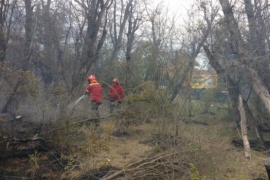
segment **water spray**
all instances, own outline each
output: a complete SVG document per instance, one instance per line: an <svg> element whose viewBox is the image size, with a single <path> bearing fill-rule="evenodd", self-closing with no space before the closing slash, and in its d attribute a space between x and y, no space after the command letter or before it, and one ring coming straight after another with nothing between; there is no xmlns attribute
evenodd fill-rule
<svg viewBox="0 0 270 180"><path fill-rule="evenodd" d="M78 104L86 95L83 95L77 99L74 104L74 106Z"/></svg>

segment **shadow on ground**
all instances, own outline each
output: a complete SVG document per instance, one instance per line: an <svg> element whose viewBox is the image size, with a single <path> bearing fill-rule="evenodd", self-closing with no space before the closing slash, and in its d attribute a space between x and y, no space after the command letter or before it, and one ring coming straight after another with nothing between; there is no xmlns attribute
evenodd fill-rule
<svg viewBox="0 0 270 180"><path fill-rule="evenodd" d="M261 144L257 141L255 140L251 140L249 141L251 149L261 152L265 151L269 151L270 149L270 141L265 141L264 147L260 145ZM236 146L235 147L243 149L244 148L242 139L235 139L231 141L232 145Z"/></svg>
<svg viewBox="0 0 270 180"><path fill-rule="evenodd" d="M206 126L210 125L207 123L194 120L184 120L182 121L186 124L194 124Z"/></svg>

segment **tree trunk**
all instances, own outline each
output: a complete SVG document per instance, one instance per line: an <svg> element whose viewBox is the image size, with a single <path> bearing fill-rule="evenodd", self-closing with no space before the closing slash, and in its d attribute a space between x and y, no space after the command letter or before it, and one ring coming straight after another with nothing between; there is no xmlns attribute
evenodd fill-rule
<svg viewBox="0 0 270 180"><path fill-rule="evenodd" d="M245 110L243 104L243 100L240 94L239 97L239 110L241 118L241 132L244 148L245 157L249 160L251 159L250 145L249 143L247 129L247 122Z"/></svg>
<svg viewBox="0 0 270 180"><path fill-rule="evenodd" d="M114 0L107 0L87 1L87 7L84 3L78 0L74 0L84 9L86 15L87 27L86 35L85 36L80 59L81 63L74 73L72 80L72 85L71 92L77 89L82 84L88 73L96 74L94 69L95 65L98 60L100 51L104 43L107 32L107 25L108 11L113 1ZM89 72L93 70L95 72Z"/></svg>
<svg viewBox="0 0 270 180"><path fill-rule="evenodd" d="M255 137L259 143L261 147L261 148L265 148L265 145L262 133L260 131L254 117L252 112L246 100L243 99L243 106L245 110L247 118L248 123L250 127L251 132L254 138Z"/></svg>
<svg viewBox="0 0 270 180"><path fill-rule="evenodd" d="M256 65L256 69L265 86L266 86L268 91L270 91L270 84L269 77L270 73L269 68L269 60L267 56L266 55L266 45L264 40L265 36L265 27L263 19L261 16L261 7L256 8L257 12L257 16L258 20L256 21L253 4L252 4L251 0L244 0L244 3L247 16L248 20L250 39L250 43L251 47L249 52L252 52L250 56L254 57L259 60L255 61ZM255 3L259 3L257 2L255 1Z"/></svg>
<svg viewBox="0 0 270 180"><path fill-rule="evenodd" d="M21 85L22 81L20 81L18 80L14 88L13 87L13 91L8 97L5 104L4 105L1 111L3 113L11 113L12 116L15 117L16 111L18 107L18 100L17 102L18 94L18 90Z"/></svg>
<svg viewBox="0 0 270 180"><path fill-rule="evenodd" d="M178 83L174 88L172 94L170 98L170 102L171 102L175 99L183 85L186 80L188 76L190 71L191 71L194 66L195 60L195 58L194 58L190 60L188 66L187 66L182 74L182 75Z"/></svg>
<svg viewBox="0 0 270 180"><path fill-rule="evenodd" d="M267 110L270 115L270 95L267 89L263 84L260 79L258 75L255 71L250 68L249 69L249 73L250 77L252 77L253 88L256 93L257 93L261 100L264 104L266 109L267 109Z"/></svg>
<svg viewBox="0 0 270 180"><path fill-rule="evenodd" d="M23 58L22 59L23 64L22 69L23 71L27 71L29 68L29 63L31 51L31 44L33 36L33 23L32 18L33 14L33 10L31 6L31 0L25 0L26 15L25 24L25 33L26 37L25 40L24 53L25 53ZM18 91L20 87L24 82L24 78L23 77L19 77L14 87L12 92L7 99L2 109L2 113L7 113L11 109L10 113L14 114L17 109L19 105L19 102L17 98L18 96Z"/></svg>
<svg viewBox="0 0 270 180"><path fill-rule="evenodd" d="M114 33L113 41L114 45L112 54L111 58L111 62L113 62L117 57L119 51L122 45L122 41L123 37L124 29L126 25L126 23L130 15L131 17L132 13L131 15L132 1L134 0L129 0L127 3L123 16L121 13L122 18L120 20L120 25L118 35L117 32L117 25L116 18L117 20L116 13L117 9L116 8L116 3L119 3L115 1L114 18L114 29L113 27L114 32L113 35ZM123 2L121 5L123 6ZM123 7L120 8L123 9Z"/></svg>
<svg viewBox="0 0 270 180"><path fill-rule="evenodd" d="M211 52L208 46L204 45L203 47L206 54L209 60L210 65L215 69L218 74L227 85L227 87L234 112L234 116L236 124L238 124L240 121L240 114L238 108L238 96L240 95L240 91L233 81L229 74L228 75L218 62L217 60ZM253 135L258 140L262 147L264 147L264 143L262 134L261 133L259 130L251 110L250 109L247 102L244 99L243 104L243 105L247 114L247 118Z"/></svg>
<svg viewBox="0 0 270 180"><path fill-rule="evenodd" d="M130 84L132 76L132 71L131 64L132 56L131 58L132 52L132 48L134 44L135 38L135 34L141 24L142 19L140 18L141 16L134 17L133 15L134 13L134 9L135 7L131 5L130 9L130 13L128 21L127 39L126 50L126 79L125 83L126 85L126 89L129 89ZM131 0L130 2L132 2ZM127 92L128 94L128 91Z"/></svg>
<svg viewBox="0 0 270 180"><path fill-rule="evenodd" d="M6 21L5 17L7 13L8 9L4 7L8 6L7 7L9 6L6 3L5 5L5 1L1 1L0 8L0 62L4 62L6 53L7 45L6 35L4 34L6 34L4 29ZM12 13L10 16L12 17ZM8 30L10 30L9 28Z"/></svg>
<svg viewBox="0 0 270 180"><path fill-rule="evenodd" d="M205 30L204 31L204 35L203 33L202 37L198 42L198 44L192 44L193 48L192 52L190 56L191 58L188 66L185 70L181 78L180 79L179 83L173 88L173 91L171 96L169 100L171 101L169 102L173 102L174 98L175 99L181 88L188 75L189 75L188 72L192 70L194 67L195 60L198 55L200 52L203 45L206 41L210 33L211 27L211 21L207 20L207 26ZM206 18L206 13L205 16ZM204 12L205 14L205 11Z"/></svg>
<svg viewBox="0 0 270 180"><path fill-rule="evenodd" d="M241 33L238 27L238 23L234 17L233 12L228 0L219 0L222 7L223 12L225 16L226 24L227 22L227 27L232 37L232 44L234 48L235 54L238 56L237 59L240 64L247 65L246 67L246 71L247 71L252 83L254 91L257 93L264 105L270 115L270 95L267 88L267 85L263 83L263 81L256 71L250 67L248 66L251 66L250 61L251 59L247 50L244 44L243 37L242 39Z"/></svg>

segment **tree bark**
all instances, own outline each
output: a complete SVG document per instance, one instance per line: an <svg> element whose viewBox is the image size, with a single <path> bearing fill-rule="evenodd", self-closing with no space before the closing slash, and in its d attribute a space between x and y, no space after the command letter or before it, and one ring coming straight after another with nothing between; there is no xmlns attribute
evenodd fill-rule
<svg viewBox="0 0 270 180"><path fill-rule="evenodd" d="M248 139L247 126L247 120L245 110L243 104L243 99L241 95L239 95L239 110L241 118L241 132L244 148L245 157L249 160L251 159L250 144Z"/></svg>
<svg viewBox="0 0 270 180"><path fill-rule="evenodd" d="M72 91L80 86L84 80L86 75L91 71L98 60L100 51L104 43L107 32L107 23L108 11L113 1L114 0L102 0L88 1L87 7L85 3L78 0L74 0L85 10L87 25L87 29L81 54L80 60L80 64L74 75L72 79ZM94 70L91 74L96 74Z"/></svg>
<svg viewBox="0 0 270 180"><path fill-rule="evenodd" d="M209 60L210 65L215 69L218 74L226 84L228 89L229 95L232 105L232 107L234 111L234 118L237 125L240 121L240 113L238 109L238 98L240 94L240 91L233 81L233 80L230 75L225 72L225 71L211 52L208 46L204 45L203 47L206 54ZM263 137L258 127L254 117L251 110L248 105L247 101L243 100L243 104L245 111L247 114L247 118L253 135L258 141L261 145L263 147L265 146L264 143Z"/></svg>
<svg viewBox="0 0 270 180"><path fill-rule="evenodd" d="M250 55L251 56L259 60L255 61L256 65L257 66L254 66L256 69L265 86L266 86L268 91L270 91L270 85L269 76L270 74L268 58L266 55L266 45L264 39L265 35L264 31L264 21L262 20L261 13L261 7L257 7L257 20L255 17L254 11L254 7L251 1L252 0L244 0L244 3L247 16L248 20L250 39L249 44L252 47L249 49Z"/></svg>
<svg viewBox="0 0 270 180"><path fill-rule="evenodd" d="M129 83L131 82L132 74L131 64L132 56L131 58L132 52L132 48L134 44L135 36L135 34L141 24L141 18L137 16L137 17L135 16L134 11L135 6L131 6L130 13L132 14L129 16L128 23L127 36L126 53L126 78L125 82L126 86L126 89L129 89L130 84Z"/></svg>
<svg viewBox="0 0 270 180"><path fill-rule="evenodd" d="M119 51L122 45L122 41L123 37L124 29L126 25L127 21L132 14L132 4L133 0L129 0L127 3L123 16L120 20L120 25L118 35L117 32L117 27L116 29L117 24L116 19L117 19L116 15L114 15L114 28L112 28L114 31L114 37L112 37L113 41L114 47L111 58L111 62L113 62L117 57ZM117 2L115 0L115 5L114 14L117 14L116 13L116 4ZM122 5L123 7L123 3L122 1Z"/></svg>
<svg viewBox="0 0 270 180"><path fill-rule="evenodd" d="M6 1L2 0L0 4L0 62L4 62L6 53L7 46L7 42L4 28L5 27L6 15L8 10L9 9L5 8L9 6L4 2Z"/></svg>
<svg viewBox="0 0 270 180"><path fill-rule="evenodd" d="M224 14L227 27L228 30L231 35L232 42L233 48L233 53L237 55L239 59L240 58L244 55L248 53L247 52L245 48L244 42L241 36L241 33L238 26L238 23L234 17L233 11L231 6L228 0L219 0L220 3L222 7L222 10Z"/></svg>
<svg viewBox="0 0 270 180"><path fill-rule="evenodd" d="M29 68L29 63L31 52L31 44L33 36L33 23L32 18L33 14L33 10L31 6L32 1L30 0L25 0L26 17L25 22L25 37L26 35L25 41L24 52L24 56L22 59L23 64L22 69L23 71L27 71ZM18 95L18 91L21 86L24 82L24 78L23 77L19 77L14 87L13 88L12 92L7 99L1 111L2 113L6 113L10 110L8 109L13 109L10 113L14 115L16 114L14 114L16 110L19 105L19 101L17 99Z"/></svg>
<svg viewBox="0 0 270 180"><path fill-rule="evenodd" d="M250 77L252 77L253 88L256 93L257 93L261 100L264 104L266 109L267 109L267 110L270 115L270 96L269 92L260 79L260 78L257 73L257 72L250 68L248 68Z"/></svg>
<svg viewBox="0 0 270 180"><path fill-rule="evenodd" d="M235 53L237 56L237 61L244 66L251 80L252 86L255 92L257 93L261 100L264 104L264 105L270 115L270 95L267 88L267 85L263 83L263 81L260 76L259 76L257 71L252 68L251 59L247 50L244 44L244 42L236 20L234 17L233 12L228 0L219 0L222 7L223 12L225 16L225 18L227 25L228 30L231 35L232 45L233 43Z"/></svg>
<svg viewBox="0 0 270 180"><path fill-rule="evenodd" d="M265 148L265 144L262 133L260 131L257 124L252 112L251 109L250 109L247 101L243 99L243 106L245 110L247 118L248 123L250 127L251 132L254 138L255 137L259 143L261 147L261 148Z"/></svg>

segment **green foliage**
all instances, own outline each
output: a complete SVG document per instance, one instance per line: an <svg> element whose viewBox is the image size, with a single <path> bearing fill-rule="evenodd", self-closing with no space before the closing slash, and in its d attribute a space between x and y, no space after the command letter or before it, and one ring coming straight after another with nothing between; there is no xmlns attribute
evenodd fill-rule
<svg viewBox="0 0 270 180"><path fill-rule="evenodd" d="M156 148L153 149L153 154L157 154L163 151L162 147L158 145L154 147Z"/></svg>
<svg viewBox="0 0 270 180"><path fill-rule="evenodd" d="M199 172L197 167L192 163L189 163L190 167L192 170L193 171L190 177L190 180L206 180L206 176L202 176Z"/></svg>
<svg viewBox="0 0 270 180"><path fill-rule="evenodd" d="M202 101L207 102L211 102L215 101L216 97L219 92L219 90L217 89L206 89L202 92L201 99Z"/></svg>
<svg viewBox="0 0 270 180"><path fill-rule="evenodd" d="M29 71L20 71L18 72L21 79L23 79L24 82L21 87L20 92L21 93L27 94L32 96L36 98L39 93L39 91L40 79L36 77Z"/></svg>
<svg viewBox="0 0 270 180"><path fill-rule="evenodd" d="M31 166L32 164L33 169L35 169L35 170L39 168L40 155L41 154L36 151L34 153L35 154L30 154L29 157L31 159L29 159Z"/></svg>
<svg viewBox="0 0 270 180"><path fill-rule="evenodd" d="M165 120L165 119L161 117L169 117L172 110L173 104L169 102L169 93L166 92L166 90L160 89L156 89L156 88L153 82L149 81L146 82L144 82L134 90L134 94L128 94L130 95L125 98L125 102L127 105L127 109L126 107L125 111L128 111L130 115L133 114L134 118L138 119L142 122L146 122L148 120L152 118L159 118L159 120ZM163 122L158 126L163 126L167 123Z"/></svg>
<svg viewBox="0 0 270 180"><path fill-rule="evenodd" d="M36 98L39 93L39 91L40 79L35 76L34 74L29 71L19 70L13 69L15 68L10 67L10 64L5 62L6 63L1 62L3 63L0 63L0 73L5 75L9 77L7 80L7 85L5 88L10 92L8 93L13 93L17 95L30 95ZM14 88L15 87L17 83L19 83L19 87L16 90L16 92L13 92Z"/></svg>
<svg viewBox="0 0 270 180"><path fill-rule="evenodd" d="M48 88L48 92L52 95L53 95L57 97L64 95L66 92L64 88L61 84L53 84Z"/></svg>
<svg viewBox="0 0 270 180"><path fill-rule="evenodd" d="M212 104L212 103L216 101L218 94L222 91L219 89L206 89L202 92L201 99L201 100L203 108L203 113L208 113L210 112L210 108Z"/></svg>
<svg viewBox="0 0 270 180"><path fill-rule="evenodd" d="M153 103L158 106L164 106L164 105L169 103L168 93L166 93L166 91L160 89L156 89L154 83L151 81L146 81L139 85L134 91L134 93L129 95L125 100L125 101L130 103L138 101L142 101L150 103Z"/></svg>
<svg viewBox="0 0 270 180"><path fill-rule="evenodd" d="M61 155L61 159L68 161L64 168L67 170L73 169L75 166L88 167L90 162L95 167L95 157L100 153L104 151L108 151L110 148L109 144L111 139L110 135L115 128L114 123L110 122L103 124L99 127L96 127L94 123L86 124L88 123L82 124L73 123L66 121L65 124L66 127L61 130L54 136L54 140L60 145Z"/></svg>

